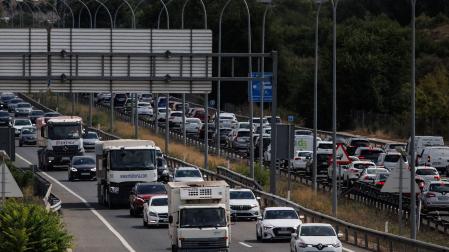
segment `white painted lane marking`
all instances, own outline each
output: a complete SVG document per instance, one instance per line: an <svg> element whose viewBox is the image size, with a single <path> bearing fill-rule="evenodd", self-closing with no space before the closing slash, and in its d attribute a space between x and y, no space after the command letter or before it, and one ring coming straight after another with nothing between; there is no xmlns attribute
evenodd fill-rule
<svg viewBox="0 0 449 252"><path fill-rule="evenodd" d="M131 246L119 232L114 228L112 226L108 221L91 206L89 202L88 202L83 198L69 188L64 185L54 178L49 175L45 172L40 172L48 178L53 182L57 184L77 198L85 204L89 209L106 227L119 239L122 244L127 250L131 252L135 252L135 251ZM16 152L16 156L17 156L28 164L31 165L33 164L18 154Z"/></svg>
<svg viewBox="0 0 449 252"><path fill-rule="evenodd" d="M351 252L355 252L355 251L345 248L341 248L344 250L342 251Z"/></svg>
<svg viewBox="0 0 449 252"><path fill-rule="evenodd" d="M241 243L241 245L246 247L251 248L252 246L243 242L239 242L240 245Z"/></svg>

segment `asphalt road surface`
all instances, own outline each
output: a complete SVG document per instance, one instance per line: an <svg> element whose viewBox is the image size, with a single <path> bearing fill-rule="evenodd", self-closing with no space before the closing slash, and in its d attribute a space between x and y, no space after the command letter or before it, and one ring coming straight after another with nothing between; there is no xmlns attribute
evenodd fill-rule
<svg viewBox="0 0 449 252"><path fill-rule="evenodd" d="M62 200L62 212L63 220L67 229L74 237L74 251L106 251L110 252L121 251L171 251L167 228L144 228L142 218L130 217L128 209L108 209L97 203L96 181L79 181L69 182L66 170L55 171L41 172L43 176L53 184L52 193ZM254 221L234 222L231 228L231 251L249 251L266 252L289 251L289 243L281 241L261 243L256 240ZM37 164L37 147L16 147L16 165L20 167L28 167L32 164ZM364 251L364 250L344 244L344 251ZM94 155L92 152L86 155Z"/></svg>

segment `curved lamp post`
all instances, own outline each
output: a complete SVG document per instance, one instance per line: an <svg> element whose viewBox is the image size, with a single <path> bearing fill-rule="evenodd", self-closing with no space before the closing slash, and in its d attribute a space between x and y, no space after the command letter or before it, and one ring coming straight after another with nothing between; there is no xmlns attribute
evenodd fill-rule
<svg viewBox="0 0 449 252"><path fill-rule="evenodd" d="M222 51L222 24L223 16L224 12L229 5L232 0L228 0L223 7L220 13L219 22L219 33L218 44L219 42L218 51L218 78L222 77L221 76L221 63L222 59L221 55ZM219 79L217 83L217 113L215 118L216 124L216 129L218 133L216 141L217 141L217 155L220 156L220 124L219 120L221 101L221 80ZM252 53L251 29L251 18L249 8L246 0L242 0L244 4L245 8L247 12L248 48L248 53ZM254 131L250 130L250 173L251 177L254 178L254 153L253 136L253 132ZM250 101L250 129L252 129L253 125L253 103L254 102ZM253 57L249 56L248 61L248 68L250 74L252 71L252 58ZM252 88L250 88L250 93L250 97L252 97ZM250 80L247 84L250 85Z"/></svg>
<svg viewBox="0 0 449 252"><path fill-rule="evenodd" d="M136 27L136 19L135 12L131 5L130 5L128 1L124 0L121 1L123 1L117 8L114 15L114 28L118 28L116 26L116 19L120 9L122 8L122 6L126 4L129 8L131 10L132 16L132 28L135 29Z"/></svg>
<svg viewBox="0 0 449 252"><path fill-rule="evenodd" d="M164 9L166 14L167 22L167 29L170 29L169 18L170 20L169 15L168 9L167 6L174 0L170 0L166 3L162 0L160 0L161 4L162 4L163 9L160 10L158 17L157 25L157 29L160 29L160 20L162 12L162 10Z"/></svg>
<svg viewBox="0 0 449 252"><path fill-rule="evenodd" d="M130 4L125 0L121 0L122 2L127 4L131 11L132 17L132 26L134 29L135 20L135 16L134 11ZM98 6L95 11L94 16L94 27L96 27L96 23L97 17L100 7L101 6ZM112 22L112 26L113 28L115 27L114 20L113 18ZM109 1L110 0L105 0L103 4ZM112 19L112 14L111 17Z"/></svg>
<svg viewBox="0 0 449 252"><path fill-rule="evenodd" d="M203 0L199 0L203 10L204 20L204 29L207 29L207 14L206 7ZM184 15L185 9L187 5L190 1L191 0L185 0L185 1L182 7L181 18L181 29L184 29Z"/></svg>

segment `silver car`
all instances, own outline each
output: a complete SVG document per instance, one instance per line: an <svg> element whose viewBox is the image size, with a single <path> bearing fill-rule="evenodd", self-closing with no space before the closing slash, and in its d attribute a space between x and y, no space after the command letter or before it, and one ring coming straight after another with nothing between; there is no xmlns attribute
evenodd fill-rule
<svg viewBox="0 0 449 252"><path fill-rule="evenodd" d="M445 181L433 181L428 183L427 183L420 197L422 202L423 211L444 210L449 210L449 182Z"/></svg>
<svg viewBox="0 0 449 252"><path fill-rule="evenodd" d="M95 149L95 143L101 140L100 136L99 138L96 132L90 131L83 136L83 145L84 149Z"/></svg>
<svg viewBox="0 0 449 252"><path fill-rule="evenodd" d="M19 140L19 146L21 147L26 144L29 145L35 145L37 142L37 132L36 127L25 127L20 131Z"/></svg>

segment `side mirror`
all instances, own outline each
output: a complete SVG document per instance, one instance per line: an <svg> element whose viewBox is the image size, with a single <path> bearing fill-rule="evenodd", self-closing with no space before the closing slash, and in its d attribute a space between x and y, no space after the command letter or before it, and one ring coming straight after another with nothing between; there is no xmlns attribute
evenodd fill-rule
<svg viewBox="0 0 449 252"><path fill-rule="evenodd" d="M296 239L298 237L297 233L291 233L291 237L294 239Z"/></svg>
<svg viewBox="0 0 449 252"><path fill-rule="evenodd" d="M344 235L342 233L338 233L337 236L339 238L343 238Z"/></svg>
<svg viewBox="0 0 449 252"><path fill-rule="evenodd" d="M258 196L257 195L256 200L260 201L261 199L262 198Z"/></svg>
<svg viewBox="0 0 449 252"><path fill-rule="evenodd" d="M173 222L173 216L170 215L168 219L168 221L171 225Z"/></svg>
<svg viewBox="0 0 449 252"><path fill-rule="evenodd" d="M299 218L300 219L302 220L306 217L304 215L300 215Z"/></svg>

